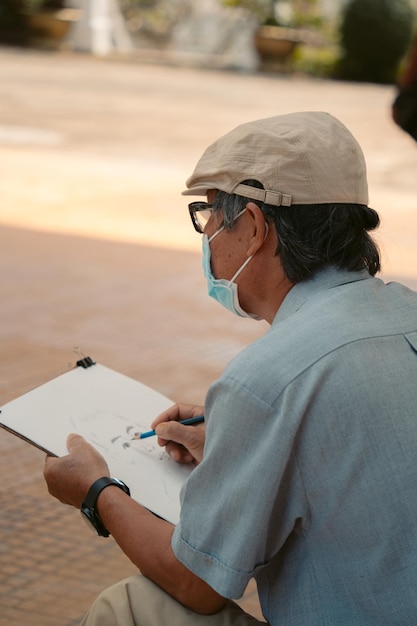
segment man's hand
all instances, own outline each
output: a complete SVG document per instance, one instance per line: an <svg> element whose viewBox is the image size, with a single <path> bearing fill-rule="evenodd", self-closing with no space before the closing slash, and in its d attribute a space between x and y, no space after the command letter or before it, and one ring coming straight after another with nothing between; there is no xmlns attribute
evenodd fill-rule
<svg viewBox="0 0 417 626"><path fill-rule="evenodd" d="M78 434L70 434L67 439L68 455L58 458L47 456L45 461L44 476L48 486L49 493L63 503L79 508L93 482L99 478L109 475L109 468L101 455Z"/></svg>
<svg viewBox="0 0 417 626"><path fill-rule="evenodd" d="M205 428L203 424L196 426L187 426L177 423L181 420L184 420L204 414L204 407L200 406L181 404L176 404L156 418L152 424L158 436L158 444L164 447L173 460L179 463L192 463L197 464L202 460L205 438Z"/></svg>
<svg viewBox="0 0 417 626"><path fill-rule="evenodd" d="M173 526L168 522L155 516L118 488L109 488L102 491L99 497L100 516L105 526L123 551L144 575L152 580L169 594L192 611L204 614L212 614L220 610L226 601L206 583L191 572L175 557L171 545ZM110 475L107 464L100 454L80 436L72 434L67 438L68 455L60 458L46 457L44 474L50 493L62 502L79 508L93 482L99 478ZM185 436L189 437L189 431L205 431L198 426L180 426L174 419L184 419L202 414L202 407L192 407L194 412L178 407L167 411L154 421L154 426L169 421L165 428L177 427L186 431ZM200 458L201 436L196 447L196 458ZM173 446L178 444L170 441Z"/></svg>

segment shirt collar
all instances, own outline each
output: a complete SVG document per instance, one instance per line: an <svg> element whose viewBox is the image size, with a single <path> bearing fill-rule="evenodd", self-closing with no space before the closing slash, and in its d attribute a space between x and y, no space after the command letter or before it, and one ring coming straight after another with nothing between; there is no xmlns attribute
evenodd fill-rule
<svg viewBox="0 0 417 626"><path fill-rule="evenodd" d="M281 322L294 313L308 300L313 297L318 293L341 285L373 278L367 270L357 271L352 271L342 270L332 266L324 269L318 272L310 279L296 284L289 292L280 306L272 324L274 325Z"/></svg>

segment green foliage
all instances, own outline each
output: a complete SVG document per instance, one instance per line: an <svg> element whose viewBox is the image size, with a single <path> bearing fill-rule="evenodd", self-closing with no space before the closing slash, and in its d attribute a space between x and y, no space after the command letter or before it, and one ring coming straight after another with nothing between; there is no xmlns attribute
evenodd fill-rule
<svg viewBox="0 0 417 626"><path fill-rule="evenodd" d="M259 24L288 26L293 27L306 27L321 28L323 25L323 17L321 13L321 9L320 0L222 0L223 6L230 7L238 7L246 9L255 17Z"/></svg>
<svg viewBox="0 0 417 626"><path fill-rule="evenodd" d="M248 10L257 20L261 24L276 24L275 5L278 3L274 0L223 0L223 5L227 7L239 7Z"/></svg>
<svg viewBox="0 0 417 626"><path fill-rule="evenodd" d="M291 27L309 27L320 30L323 28L325 21L322 14L320 0L292 0L291 4L292 12Z"/></svg>
<svg viewBox="0 0 417 626"><path fill-rule="evenodd" d="M150 37L161 42L168 37L174 25L184 16L188 15L188 8L187 3L179 0L119 0L119 4L127 24L129 31L133 34L140 33L143 42L143 37Z"/></svg>
<svg viewBox="0 0 417 626"><path fill-rule="evenodd" d="M294 53L291 66L294 71L309 75L322 78L332 78L335 72L335 68L339 59L338 50L331 46L323 47L316 47L304 45L296 49Z"/></svg>
<svg viewBox="0 0 417 626"><path fill-rule="evenodd" d="M340 31L342 55L337 71L337 77L350 80L365 81L380 83L391 83L395 81L399 64L409 45L414 27L414 15L409 0L349 0L342 15L342 19Z"/></svg>
<svg viewBox="0 0 417 626"><path fill-rule="evenodd" d="M23 4L25 9L29 12L34 12L42 8L44 3L44 0L23 0L22 4Z"/></svg>
<svg viewBox="0 0 417 626"><path fill-rule="evenodd" d="M26 9L30 12L35 12L39 10L53 10L65 8L65 4L64 0L23 0Z"/></svg>
<svg viewBox="0 0 417 626"><path fill-rule="evenodd" d="M26 20L24 14L25 4L25 0L1 0L0 7L0 42L10 44L23 44L26 42L27 32Z"/></svg>

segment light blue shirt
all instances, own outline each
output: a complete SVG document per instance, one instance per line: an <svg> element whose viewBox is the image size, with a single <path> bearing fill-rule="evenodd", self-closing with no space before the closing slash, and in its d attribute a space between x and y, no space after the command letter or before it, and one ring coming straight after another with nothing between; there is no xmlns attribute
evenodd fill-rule
<svg viewBox="0 0 417 626"><path fill-rule="evenodd" d="M192 473L182 492L181 520L175 530L172 545L178 559L225 597L240 598L250 578L256 577L263 613L272 626L417 626L417 294L396 283L386 284L364 272L346 272L330 268L290 290L267 334L237 355L209 390L205 410L207 429L204 460Z"/></svg>

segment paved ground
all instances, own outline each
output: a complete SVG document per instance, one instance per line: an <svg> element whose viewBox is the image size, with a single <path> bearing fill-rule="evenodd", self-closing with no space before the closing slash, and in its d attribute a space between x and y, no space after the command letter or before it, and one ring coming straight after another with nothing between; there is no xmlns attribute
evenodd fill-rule
<svg viewBox="0 0 417 626"><path fill-rule="evenodd" d="M233 355L267 328L263 323L237 321L206 297L200 262L200 238L192 231L180 191L205 145L242 121L302 109L327 110L346 122L362 144L368 163L372 206L380 212L383 221L378 237L384 257L384 279L399 279L417 288L417 146L394 126L390 119L391 87L318 81L298 77L236 74L135 63L106 62L69 54L39 53L0 49L0 264L2 296L0 311L0 405L66 369L76 358L73 348L77 346L100 362L147 383L174 399L202 402L207 386ZM59 505L48 496L42 478L43 454L4 432L0 433L0 626L69 626L76 623L101 588L135 571L111 540L95 539L80 520L79 513ZM243 600L248 610L258 611L253 586Z"/></svg>

